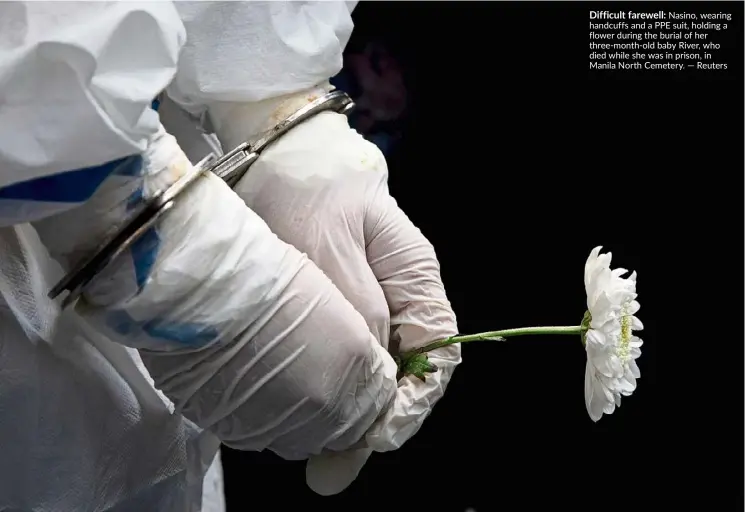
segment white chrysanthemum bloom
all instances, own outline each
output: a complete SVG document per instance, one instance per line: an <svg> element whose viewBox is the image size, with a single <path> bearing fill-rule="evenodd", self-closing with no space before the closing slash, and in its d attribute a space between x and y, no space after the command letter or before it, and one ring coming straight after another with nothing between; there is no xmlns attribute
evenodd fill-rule
<svg viewBox="0 0 745 512"><path fill-rule="evenodd" d="M632 273L628 278L621 277L629 271L622 269L610 269L611 253L600 254L601 247L596 247L591 253L585 265L585 284L588 310L583 321L583 327L588 329L583 334L587 356L585 383L585 398L587 410L592 420L597 421L605 414L611 414L621 402L621 396L628 396L636 389L636 379L640 377L640 371L635 361L641 354L642 340L635 336L632 331L643 329L642 322L633 315L641 308L636 299L636 272Z"/></svg>

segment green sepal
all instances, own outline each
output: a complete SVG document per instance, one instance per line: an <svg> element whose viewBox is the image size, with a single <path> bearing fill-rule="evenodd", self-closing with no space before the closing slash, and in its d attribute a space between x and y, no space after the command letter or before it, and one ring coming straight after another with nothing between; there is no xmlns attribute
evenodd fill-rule
<svg viewBox="0 0 745 512"><path fill-rule="evenodd" d="M592 316L588 309L584 315L581 324L581 341L583 346L586 346L586 332L590 329L590 325L592 321Z"/></svg>
<svg viewBox="0 0 745 512"><path fill-rule="evenodd" d="M412 375L424 382L426 381L426 374L438 371L438 367L429 361L426 353L422 353L402 358L398 357L394 358L398 366L399 373L404 376L408 375Z"/></svg>

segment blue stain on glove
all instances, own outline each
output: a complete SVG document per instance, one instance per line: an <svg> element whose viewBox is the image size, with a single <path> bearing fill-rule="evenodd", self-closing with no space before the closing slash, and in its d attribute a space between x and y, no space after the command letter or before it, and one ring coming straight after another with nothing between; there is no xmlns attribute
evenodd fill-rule
<svg viewBox="0 0 745 512"><path fill-rule="evenodd" d="M107 325L116 332L124 337L137 338L144 334L155 340L171 342L190 347L198 347L203 346L215 340L219 335L217 329L207 325L195 323L175 323L167 322L157 318L143 322L134 320L126 311L117 310L110 312L107 316Z"/></svg>
<svg viewBox="0 0 745 512"><path fill-rule="evenodd" d="M134 262L135 276L139 291L144 287L155 263L160 245L160 239L154 228L150 228L138 239L133 243L130 249L131 256Z"/></svg>
<svg viewBox="0 0 745 512"><path fill-rule="evenodd" d="M143 324L143 330L152 338L162 339L189 346L203 346L218 338L218 331L212 327L199 324L170 324L155 320Z"/></svg>
<svg viewBox="0 0 745 512"><path fill-rule="evenodd" d="M150 228L139 238L134 242L130 248L130 254L133 260L137 285L140 291L145 285L157 258L161 241L155 228ZM140 186L130 197L126 209L130 212L142 204L143 198L142 188Z"/></svg>
<svg viewBox="0 0 745 512"><path fill-rule="evenodd" d="M133 260L135 272L135 277L138 289L139 291L144 287L156 261L161 241L154 227L150 228L139 238L134 242L130 248L130 253ZM140 187L129 199L127 207L128 212L131 212L142 204L143 198L142 188ZM157 112L160 102L157 98L151 103L151 108Z"/></svg>
<svg viewBox="0 0 745 512"><path fill-rule="evenodd" d="M213 327L201 324L183 323L178 324L155 319L144 322L135 321L129 314L123 311L113 311L108 314L107 319L109 326L116 332L126 337L137 337L143 333L153 339L171 342L190 347L206 345L217 338L220 333ZM130 246L130 254L134 263L135 277L139 291L145 286L158 256L161 240L155 228L150 228ZM141 186L130 197L126 208L130 213L143 203L143 192ZM158 110L160 102L157 98L152 103L153 110ZM130 176L138 176L141 174L130 174ZM141 173L142 165L137 171Z"/></svg>

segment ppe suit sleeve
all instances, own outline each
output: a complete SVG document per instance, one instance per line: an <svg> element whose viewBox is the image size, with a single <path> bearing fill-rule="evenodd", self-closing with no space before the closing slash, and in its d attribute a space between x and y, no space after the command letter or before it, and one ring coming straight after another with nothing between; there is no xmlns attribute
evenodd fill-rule
<svg viewBox="0 0 745 512"><path fill-rule="evenodd" d="M171 2L0 2L0 83L2 87L2 107L0 111L0 227L35 220L63 211L86 201L104 180L112 176L128 176L139 171L141 163L137 156L145 150L148 138L158 131L158 115L150 106L175 75L179 51L185 40L185 30Z"/></svg>
<svg viewBox="0 0 745 512"><path fill-rule="evenodd" d="M299 91L325 81L341 71L343 60L342 53L352 33L353 25L351 13L357 2L319 1L300 1L284 2L262 1L239 2L229 1L212 1L208 2L175 2L188 34L188 40L181 55L178 73L168 88L169 96L192 115L200 117L211 103L220 101L243 102L255 102Z"/></svg>

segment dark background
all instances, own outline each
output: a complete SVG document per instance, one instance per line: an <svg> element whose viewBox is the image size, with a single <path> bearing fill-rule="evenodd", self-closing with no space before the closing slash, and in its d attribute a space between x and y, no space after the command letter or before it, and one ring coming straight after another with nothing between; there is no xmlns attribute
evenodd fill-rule
<svg viewBox="0 0 745 512"><path fill-rule="evenodd" d="M397 123L402 137L388 154L391 194L437 248L445 284L463 333L522 326L579 324L585 309L582 266L596 244L613 252L613 266L636 270L644 341L638 390L614 413L593 424L585 410L583 391L585 356L579 340L561 337L518 338L506 343L477 343L463 347L463 359L445 395L418 434L396 453L374 454L354 484L338 497L317 497L304 484L304 462L285 462L269 453L242 453L223 448L228 511L304 507L327 510L428 511L543 510L550 506L581 510L629 510L638 507L703 507L717 512L743 510L743 60L742 3L537 3L404 3L362 2L355 11L356 30L347 52L357 52L370 40L383 41L405 69L407 112ZM588 70L588 10L731 12L730 28L713 36L722 46L716 60L730 64L728 71L600 72Z"/></svg>

